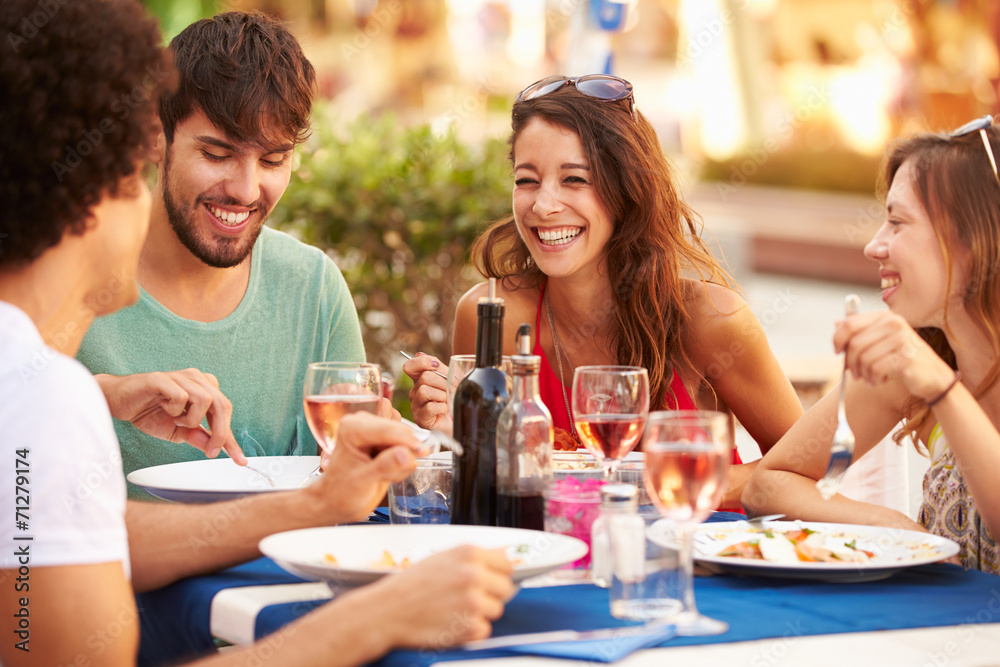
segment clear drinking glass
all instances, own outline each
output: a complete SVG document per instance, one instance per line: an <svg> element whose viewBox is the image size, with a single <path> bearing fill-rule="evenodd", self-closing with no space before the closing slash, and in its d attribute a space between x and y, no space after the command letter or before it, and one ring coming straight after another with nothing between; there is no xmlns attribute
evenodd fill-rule
<svg viewBox="0 0 1000 667"><path fill-rule="evenodd" d="M382 390L381 378L378 365L366 363L344 362L316 362L308 365L304 380L303 398L305 413L311 432L325 452L331 453L335 445L340 420L347 414L365 411L376 415Z"/></svg>
<svg viewBox="0 0 1000 667"><path fill-rule="evenodd" d="M453 404L455 391L460 383L475 367L476 355L452 355L449 361L447 388L447 406L449 417L453 417ZM513 388L512 369L512 363L510 356L502 356L501 368L508 376L508 394L512 393Z"/></svg>
<svg viewBox="0 0 1000 667"><path fill-rule="evenodd" d="M574 424L583 444L597 459L601 460L606 480L612 480L620 462L635 446L642 435L649 409L649 385L647 372L645 368L626 366L582 366L577 368L574 375L572 404Z"/></svg>
<svg viewBox="0 0 1000 667"><path fill-rule="evenodd" d="M682 581L682 609L672 620L680 636L694 636L720 634L728 629L727 623L701 615L695 605L693 582L693 535L695 526L708 518L721 501L726 485L726 475L730 461L732 442L729 417L721 412L692 410L654 412L649 415L647 431L643 444L645 455L647 488L655 506L671 524L680 539L680 565Z"/></svg>
<svg viewBox="0 0 1000 667"><path fill-rule="evenodd" d="M446 524L450 522L450 507L453 465L452 457L449 453L446 457L419 459L413 473L404 479L390 484L388 491L389 513L390 522L394 524Z"/></svg>

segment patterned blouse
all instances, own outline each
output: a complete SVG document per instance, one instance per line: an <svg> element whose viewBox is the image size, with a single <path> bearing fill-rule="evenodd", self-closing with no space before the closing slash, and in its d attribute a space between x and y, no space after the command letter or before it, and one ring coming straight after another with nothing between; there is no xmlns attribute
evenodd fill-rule
<svg viewBox="0 0 1000 667"><path fill-rule="evenodd" d="M931 462L923 481L923 499L918 520L929 532L955 540L960 545L959 557L962 565L967 569L976 569L1000 575L1000 552L996 541L978 512L971 494L967 489L944 434L939 425L934 425L927 444Z"/></svg>

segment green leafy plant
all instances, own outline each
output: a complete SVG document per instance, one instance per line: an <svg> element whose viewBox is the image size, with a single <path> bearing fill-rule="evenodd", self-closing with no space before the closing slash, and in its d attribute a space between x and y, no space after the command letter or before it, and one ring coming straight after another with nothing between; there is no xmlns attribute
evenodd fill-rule
<svg viewBox="0 0 1000 667"><path fill-rule="evenodd" d="M337 120L326 106L319 106L313 113L313 135L296 153L300 161L289 187L272 214L270 224L326 251L340 267L355 298L369 360L399 368L399 350L428 352L446 360L450 354L450 336L457 299L481 277L468 265L468 247L488 223L510 213L511 172L505 143L496 139L468 146L450 132L439 136L429 126L405 127L393 114L364 118L346 124Z"/></svg>

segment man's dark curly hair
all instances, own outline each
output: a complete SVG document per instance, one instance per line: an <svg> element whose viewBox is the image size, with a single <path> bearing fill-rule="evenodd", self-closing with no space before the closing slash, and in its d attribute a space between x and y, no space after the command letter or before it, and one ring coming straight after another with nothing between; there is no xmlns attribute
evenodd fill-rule
<svg viewBox="0 0 1000 667"><path fill-rule="evenodd" d="M4 0L0 5L0 270L17 268L35 260L47 249L58 244L67 230L78 235L87 229L89 212L105 193L116 197L123 180L137 171L152 135L159 89L174 77L167 52L162 48L158 25L135 0Z"/></svg>
<svg viewBox="0 0 1000 667"><path fill-rule="evenodd" d="M303 141L308 133L312 101L315 90L315 70L303 53L297 40L279 20L259 12L226 12L191 24L173 39L170 46L179 75L179 83L176 93L165 95L160 100L160 118L167 143L172 143L176 126L197 110L204 111L209 120L230 139L238 143L259 144L266 142Z"/></svg>

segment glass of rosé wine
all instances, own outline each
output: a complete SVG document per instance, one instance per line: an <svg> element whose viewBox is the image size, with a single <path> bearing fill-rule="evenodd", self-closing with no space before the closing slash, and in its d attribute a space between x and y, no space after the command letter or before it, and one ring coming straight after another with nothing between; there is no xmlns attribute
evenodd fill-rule
<svg viewBox="0 0 1000 667"><path fill-rule="evenodd" d="M649 383L646 369L632 366L580 366L575 371L572 390L573 421L577 432L583 444L602 464L606 481L612 479L620 462L635 446L643 434L649 408Z"/></svg>
<svg viewBox="0 0 1000 667"><path fill-rule="evenodd" d="M310 430L324 451L329 454L335 447L339 422L345 415L357 412L377 413L382 393L382 385L379 366L375 364L350 362L316 362L308 365L305 376L303 398L305 414Z"/></svg>
<svg viewBox="0 0 1000 667"><path fill-rule="evenodd" d="M721 501L724 494L733 441L729 415L714 411L684 410L654 412L650 414L643 446L645 457L645 482L648 493L654 504L670 525L679 541L679 557L682 609L669 621L676 625L678 636L715 635L728 630L727 623L701 615L695 605L693 583L693 540L695 527L709 517Z"/></svg>

